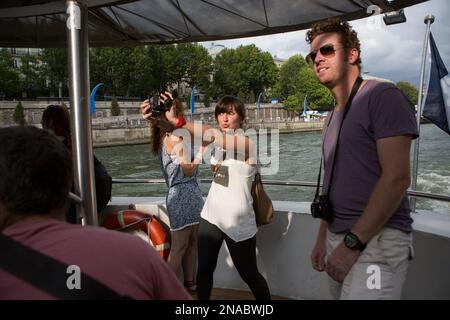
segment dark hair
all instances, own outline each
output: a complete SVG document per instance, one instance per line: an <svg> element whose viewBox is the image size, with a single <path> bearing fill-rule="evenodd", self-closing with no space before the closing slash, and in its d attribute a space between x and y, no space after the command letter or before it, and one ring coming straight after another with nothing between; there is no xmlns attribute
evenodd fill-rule
<svg viewBox="0 0 450 320"><path fill-rule="evenodd" d="M243 102L234 96L230 95L224 95L218 102L215 108L215 115L216 121L218 120L218 116L223 113L227 113L233 110L233 108L243 121L244 121L246 117L245 110L245 106Z"/></svg>
<svg viewBox="0 0 450 320"><path fill-rule="evenodd" d="M317 36L326 33L337 33L347 53L354 48L359 52L359 56L357 62L356 60L356 64L360 70L361 68L361 53L360 42L357 33L348 23L337 18L331 18L314 24L310 30L306 34L306 39L307 43L311 44Z"/></svg>
<svg viewBox="0 0 450 320"><path fill-rule="evenodd" d="M64 207L72 181L72 163L69 150L52 134L44 130L32 126L0 128L0 201L10 214L47 214L50 210Z"/></svg>
<svg viewBox="0 0 450 320"><path fill-rule="evenodd" d="M159 151L160 146L162 142L162 139L166 133L156 126L156 125L151 127L151 131L152 153L155 155L157 155ZM175 98L174 101L177 115L181 115L184 119L184 114L183 110L184 110L182 102L177 98ZM164 114L161 116L167 120Z"/></svg>
<svg viewBox="0 0 450 320"><path fill-rule="evenodd" d="M69 112L65 106L61 105L50 105L43 111L41 123L43 128L52 130L55 134L64 138L63 143L71 150L71 138L70 117Z"/></svg>

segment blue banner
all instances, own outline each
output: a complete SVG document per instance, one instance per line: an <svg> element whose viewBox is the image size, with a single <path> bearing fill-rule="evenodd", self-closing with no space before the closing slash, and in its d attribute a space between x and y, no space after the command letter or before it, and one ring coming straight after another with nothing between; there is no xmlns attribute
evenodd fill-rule
<svg viewBox="0 0 450 320"><path fill-rule="evenodd" d="M445 132L450 134L450 78L447 70L440 56L432 35L430 32L430 41L431 61L430 78L426 98L424 103L422 116L426 118L432 122Z"/></svg>
<svg viewBox="0 0 450 320"><path fill-rule="evenodd" d="M102 85L105 85L102 83L98 83L93 89L91 93L90 100L91 98L91 114L94 114L95 112L95 97L98 90Z"/></svg>
<svg viewBox="0 0 450 320"><path fill-rule="evenodd" d="M260 100L263 93L262 91L261 93L259 93L257 101L257 107L259 113L260 110Z"/></svg>
<svg viewBox="0 0 450 320"><path fill-rule="evenodd" d="M190 107L191 115L192 116L194 115L195 107L195 86L193 86L191 93L190 103Z"/></svg>

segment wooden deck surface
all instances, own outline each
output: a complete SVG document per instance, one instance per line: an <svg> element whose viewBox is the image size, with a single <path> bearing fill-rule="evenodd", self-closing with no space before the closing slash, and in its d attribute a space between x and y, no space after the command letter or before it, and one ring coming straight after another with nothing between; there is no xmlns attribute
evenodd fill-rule
<svg viewBox="0 0 450 320"><path fill-rule="evenodd" d="M254 300L253 294L249 291L237 290L233 289L213 288L211 296L211 300ZM272 300L289 300L289 298L278 296L272 295ZM196 301L197 297L196 293L191 293L192 296Z"/></svg>

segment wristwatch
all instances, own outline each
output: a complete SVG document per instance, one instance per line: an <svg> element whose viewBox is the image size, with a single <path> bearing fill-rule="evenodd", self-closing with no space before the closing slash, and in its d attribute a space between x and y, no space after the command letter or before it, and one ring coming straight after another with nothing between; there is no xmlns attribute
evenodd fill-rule
<svg viewBox="0 0 450 320"><path fill-rule="evenodd" d="M362 251L366 248L366 244L361 242L361 240L356 235L351 232L349 232L345 235L344 239L344 243L346 247L352 250L357 250Z"/></svg>

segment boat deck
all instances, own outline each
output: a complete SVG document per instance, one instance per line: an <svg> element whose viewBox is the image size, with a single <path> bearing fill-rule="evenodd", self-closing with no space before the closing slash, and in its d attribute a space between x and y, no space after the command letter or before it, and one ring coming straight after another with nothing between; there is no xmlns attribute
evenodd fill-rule
<svg viewBox="0 0 450 320"><path fill-rule="evenodd" d="M254 300L253 294L249 291L230 289L217 288L213 288L211 296L211 300ZM290 300L289 298L273 295L271 296L272 300ZM197 298L197 294L195 293L191 293L192 296L195 301Z"/></svg>

